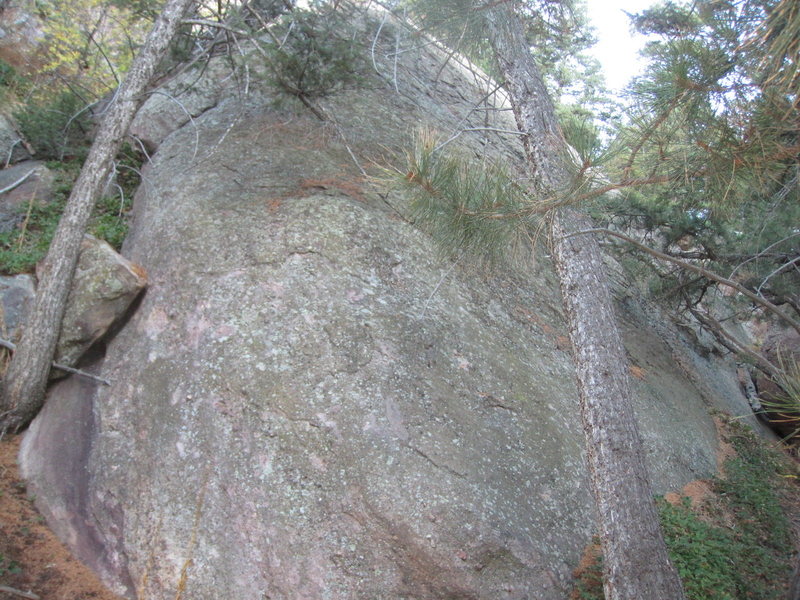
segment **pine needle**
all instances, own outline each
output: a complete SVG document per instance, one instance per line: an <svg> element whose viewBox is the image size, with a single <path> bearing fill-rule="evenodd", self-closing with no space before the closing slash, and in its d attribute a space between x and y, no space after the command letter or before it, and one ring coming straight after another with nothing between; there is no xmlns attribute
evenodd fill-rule
<svg viewBox="0 0 800 600"><path fill-rule="evenodd" d="M534 200L527 189L517 183L508 171L499 163L489 162L476 163L461 152L444 149L436 150L438 139L431 130L423 130L417 134L413 147L407 154L406 170L399 183L409 193L413 218L430 232L446 253L460 253L466 251L491 260L515 256L530 241L540 216L531 210Z"/></svg>

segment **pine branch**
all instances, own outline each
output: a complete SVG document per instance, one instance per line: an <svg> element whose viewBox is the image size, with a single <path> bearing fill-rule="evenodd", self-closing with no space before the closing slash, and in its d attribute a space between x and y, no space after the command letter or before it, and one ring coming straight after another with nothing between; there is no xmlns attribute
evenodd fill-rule
<svg viewBox="0 0 800 600"><path fill-rule="evenodd" d="M800 323L785 313L779 308L764 298L759 296L736 282L716 274L704 268L682 260L651 248L624 234L603 228L592 228L568 234L565 238L589 234L600 233L621 239L631 244L644 252L662 260L678 265L685 269L699 274L718 283L731 287L755 303L765 308L782 319L800 333Z"/></svg>
<svg viewBox="0 0 800 600"><path fill-rule="evenodd" d="M776 379L780 377L781 371L761 355L755 352L743 344L737 339L723 328L719 322L708 314L701 312L695 308L689 308L689 311L701 325L705 327L713 334L717 341L734 353L748 359L753 362L754 366L769 376Z"/></svg>

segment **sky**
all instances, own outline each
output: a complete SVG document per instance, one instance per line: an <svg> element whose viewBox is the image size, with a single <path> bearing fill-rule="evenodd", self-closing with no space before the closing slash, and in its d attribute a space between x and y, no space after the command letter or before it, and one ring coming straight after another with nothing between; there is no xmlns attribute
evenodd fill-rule
<svg viewBox="0 0 800 600"><path fill-rule="evenodd" d="M633 13L638 12L654 4L656 0L586 0L589 16L592 24L596 29L595 34L599 39L598 44L589 51L602 63L608 87L615 91L620 91L643 66L638 57L638 51L644 46L645 37L630 33L629 21L624 11Z"/></svg>

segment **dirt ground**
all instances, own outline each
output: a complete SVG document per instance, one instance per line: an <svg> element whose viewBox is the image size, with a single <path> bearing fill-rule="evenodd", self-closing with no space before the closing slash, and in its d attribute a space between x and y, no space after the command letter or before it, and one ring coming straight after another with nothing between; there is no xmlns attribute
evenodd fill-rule
<svg viewBox="0 0 800 600"><path fill-rule="evenodd" d="M21 436L7 435L0 442L0 600L17 600L21 598L48 600L123 600L107 590L94 574L72 556L46 525L29 498L24 484L19 475L16 460Z"/></svg>

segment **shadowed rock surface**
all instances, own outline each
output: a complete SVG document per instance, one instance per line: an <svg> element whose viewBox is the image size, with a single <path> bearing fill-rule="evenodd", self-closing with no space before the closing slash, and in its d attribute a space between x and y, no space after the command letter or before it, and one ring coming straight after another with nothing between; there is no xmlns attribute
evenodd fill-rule
<svg viewBox="0 0 800 600"><path fill-rule="evenodd" d="M124 252L147 269L150 286L138 310L93 367L113 384L100 388L70 379L58 384L25 439L20 461L37 503L59 535L118 592L155 599L184 598L357 599L563 599L574 567L593 530L593 512L583 458L583 438L556 279L544 255L524 268L479 269L441 259L431 239L403 218L404 199L364 182L335 127L298 106L271 108L269 88L253 86L244 100L230 89L223 100L163 139L135 200L135 223ZM454 60L440 71L444 54L432 46L401 55L395 82L392 62L384 58L402 32L386 26L377 43L376 61L385 78L371 73L357 90L342 91L323 101L359 161L397 164L414 128L428 124L445 132L485 125L513 129L509 113L471 111L487 92ZM637 410L657 491L662 493L714 472L716 437L707 410L729 383L725 377L704 378L688 345L666 339L634 297L623 297L619 306L628 349L637 370ZM522 168L516 137L468 131L458 141L477 156L488 152ZM232 78L219 78L216 85L231 88Z"/></svg>

